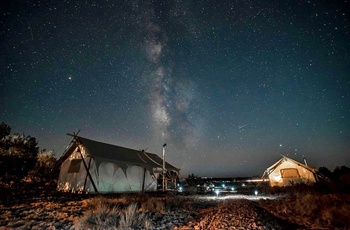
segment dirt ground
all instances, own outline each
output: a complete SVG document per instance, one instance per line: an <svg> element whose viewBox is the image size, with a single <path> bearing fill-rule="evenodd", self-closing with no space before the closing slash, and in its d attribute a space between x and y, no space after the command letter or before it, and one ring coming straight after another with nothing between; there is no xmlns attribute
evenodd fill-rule
<svg viewBox="0 0 350 230"><path fill-rule="evenodd" d="M186 196L170 194L163 194L153 193L146 196L168 201L175 198L177 202L187 202L187 205L178 206L180 210L166 210L161 214L152 214L160 216L159 218L153 218L153 227L150 229L334 229L337 227L326 227L316 223L302 216L294 215L286 215L286 213L281 213L278 207L278 199L265 197L243 196L235 195L231 197L221 197L197 195L193 196ZM52 189L42 188L33 189L24 187L15 189L1 189L0 194L0 229L74 229L74 225L84 214L87 210L86 200L94 198L96 196L61 193L57 192ZM174 215L180 211L185 215ZM119 194L112 197L121 197L124 195ZM107 200L113 196L106 196ZM141 195L135 194L136 197Z"/></svg>

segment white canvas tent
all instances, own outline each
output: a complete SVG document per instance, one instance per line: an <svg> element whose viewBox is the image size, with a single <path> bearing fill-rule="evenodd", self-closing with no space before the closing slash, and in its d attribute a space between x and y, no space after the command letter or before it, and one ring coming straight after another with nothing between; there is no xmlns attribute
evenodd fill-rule
<svg viewBox="0 0 350 230"><path fill-rule="evenodd" d="M263 179L269 179L270 186L287 186L300 183L310 184L311 183L315 183L317 180L317 173L316 169L315 169L285 156L283 156L280 160L265 170L263 175Z"/></svg>
<svg viewBox="0 0 350 230"><path fill-rule="evenodd" d="M157 191L157 178L162 171L162 159L154 154L113 145L100 142L88 139L78 136L74 136L69 148L59 160L61 164L60 173L58 183L57 190L66 192L89 193L107 193L128 192ZM178 175L180 170L166 162L165 167L168 175Z"/></svg>

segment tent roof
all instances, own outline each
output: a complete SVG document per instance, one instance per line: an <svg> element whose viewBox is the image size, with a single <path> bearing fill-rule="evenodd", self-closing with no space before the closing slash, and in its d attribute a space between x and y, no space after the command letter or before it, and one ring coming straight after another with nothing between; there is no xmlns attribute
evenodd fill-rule
<svg viewBox="0 0 350 230"><path fill-rule="evenodd" d="M316 173L316 169L301 163L294 160L288 157L284 156L281 156L283 157L274 164L265 170L263 177L265 177L272 173L275 169L276 168L285 161L288 161L293 163L310 171L314 173Z"/></svg>
<svg viewBox="0 0 350 230"><path fill-rule="evenodd" d="M147 168L162 168L162 164L163 160L156 154L148 153L144 151L136 150L114 145L96 141L79 136L75 136L75 140L64 156L65 160L69 155L73 153L76 146L78 142L83 145L88 155L93 158L100 163L100 162L105 161L120 162L124 164L133 164L143 166ZM179 172L179 169L166 162L165 168L169 171L175 171Z"/></svg>

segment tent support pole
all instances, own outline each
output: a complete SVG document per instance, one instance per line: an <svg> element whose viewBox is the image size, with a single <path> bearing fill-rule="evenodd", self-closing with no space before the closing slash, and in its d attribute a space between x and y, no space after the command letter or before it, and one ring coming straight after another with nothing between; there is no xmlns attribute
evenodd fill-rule
<svg viewBox="0 0 350 230"><path fill-rule="evenodd" d="M83 190L86 191L86 186L88 175L87 173L86 176L84 183L84 187ZM91 170L90 169L91 163L91 159L90 157L87 171Z"/></svg>
<svg viewBox="0 0 350 230"><path fill-rule="evenodd" d="M79 146L78 145L78 149L83 162L85 168L87 172L87 176L88 175L91 182L93 186L96 193L99 193L95 184L89 171L86 163L84 159Z"/></svg>
<svg viewBox="0 0 350 230"><path fill-rule="evenodd" d="M145 176L146 172L146 168L144 168L143 178L142 185L142 192L146 191L145 190L145 180L146 174Z"/></svg>

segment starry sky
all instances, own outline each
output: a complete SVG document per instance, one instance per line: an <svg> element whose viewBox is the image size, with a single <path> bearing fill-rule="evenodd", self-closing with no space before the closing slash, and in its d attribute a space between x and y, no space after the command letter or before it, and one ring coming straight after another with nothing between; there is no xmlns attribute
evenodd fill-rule
<svg viewBox="0 0 350 230"><path fill-rule="evenodd" d="M317 168L323 166L333 170L335 166L350 165L350 6L347 0L289 0L283 1L243 0L202 1L184 0L77 1L54 0L50 1L1 1L0 6L0 120L12 126L12 133L22 133L36 137L40 148L53 150L59 158L72 138L65 134L79 131L83 137L135 149L146 149L161 156L163 143L167 143L165 159L181 169L183 178L192 173L199 176L229 177L262 175L263 171L278 160L282 154L301 162L304 155L309 165Z"/></svg>

